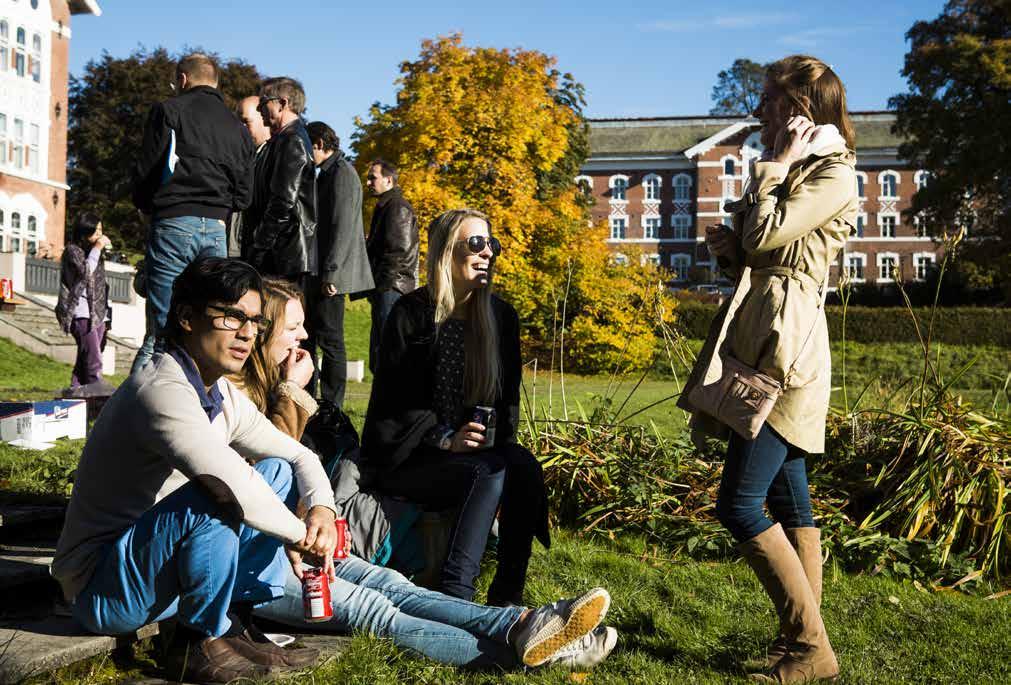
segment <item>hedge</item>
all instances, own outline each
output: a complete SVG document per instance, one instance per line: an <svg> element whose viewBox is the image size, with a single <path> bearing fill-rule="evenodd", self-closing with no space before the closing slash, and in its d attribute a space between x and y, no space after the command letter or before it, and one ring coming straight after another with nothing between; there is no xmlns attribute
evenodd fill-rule
<svg viewBox="0 0 1011 685"><path fill-rule="evenodd" d="M1011 308L954 307L937 309L934 325L933 341L950 344L1011 346ZM889 342L917 342L917 337L911 316L904 307L848 307L846 319L846 336L848 340L864 343ZM705 339L710 322L718 309L717 305L692 302L680 302L677 311L679 328L687 338ZM842 306L827 306L827 314L830 339L839 340L842 335ZM930 308L913 308L924 332L930 317Z"/></svg>

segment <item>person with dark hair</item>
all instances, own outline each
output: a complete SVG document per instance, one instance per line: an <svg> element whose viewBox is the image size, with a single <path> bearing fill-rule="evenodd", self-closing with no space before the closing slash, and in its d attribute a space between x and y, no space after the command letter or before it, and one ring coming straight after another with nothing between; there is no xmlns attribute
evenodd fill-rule
<svg viewBox="0 0 1011 685"><path fill-rule="evenodd" d="M166 329L167 349L154 355L152 362L131 375L107 401L84 446L66 519L51 568L78 622L92 632L113 636L131 632L146 624L175 616L186 639L180 653L185 681L226 682L236 678L265 678L277 672L315 664L317 650L282 650L246 625L254 604L279 598L293 566L301 567L301 554L316 555L329 578L335 578L332 559L336 545L334 495L317 455L277 429L224 375L240 373L258 338L271 324L262 314L262 279L252 267L238 260L206 256L191 262L176 279Z"/></svg>
<svg viewBox="0 0 1011 685"><path fill-rule="evenodd" d="M302 116L305 106L305 93L299 82L286 76L266 79L260 89L258 109L272 136L255 168L254 201L243 217L242 257L264 274L282 277L297 282L305 293L310 277L318 274L318 258L316 240L316 189L312 147Z"/></svg>
<svg viewBox="0 0 1011 685"><path fill-rule="evenodd" d="M59 296L55 310L57 319L63 331L72 335L77 343L77 353L71 379L71 389L97 382L102 378L102 352L105 346L107 323L111 317L111 307L109 303L109 288L106 278L103 251L111 248L111 241L103 234L101 221L97 214L86 212L79 215L73 227L72 240L62 254Z"/></svg>
<svg viewBox="0 0 1011 685"><path fill-rule="evenodd" d="M373 196L377 198L366 245L375 287L369 295L372 316L369 368L374 373L378 359L384 323L395 302L403 295L416 289L419 253L419 236L416 218L412 206L404 196L398 183L398 173L396 167L381 159L375 159L368 165L367 184Z"/></svg>
<svg viewBox="0 0 1011 685"><path fill-rule="evenodd" d="M186 266L205 250L222 257L227 253L226 222L230 213L247 207L250 203L254 148L249 134L225 104L218 87L218 70L212 58L200 52L181 58L176 69L176 96L153 106L147 121L142 146L134 168L133 200L138 209L151 216L145 259L147 298L146 308L147 328L143 343L134 360L133 373L151 360L160 330L166 323L173 282Z"/></svg>
<svg viewBox="0 0 1011 685"><path fill-rule="evenodd" d="M344 312L346 295L372 290L374 284L366 252L362 213L362 185L357 172L340 149L338 136L327 124L318 121L308 124L307 129L312 145L313 159L318 171L316 182L317 204L317 246L320 262L319 276L312 278L306 292L308 338L304 344L314 358L317 345L323 353L319 373L320 397L323 401L322 412L342 407L347 379L347 364L344 337ZM306 389L311 394L315 393L315 376Z"/></svg>

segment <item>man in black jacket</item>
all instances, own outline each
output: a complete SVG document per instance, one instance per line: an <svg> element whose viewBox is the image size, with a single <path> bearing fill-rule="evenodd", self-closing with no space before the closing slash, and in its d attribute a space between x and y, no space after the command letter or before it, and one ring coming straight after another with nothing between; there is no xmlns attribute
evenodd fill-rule
<svg viewBox="0 0 1011 685"><path fill-rule="evenodd" d="M397 183L398 173L396 168L381 158L370 162L367 178L368 187L377 200L367 241L367 252L376 289L369 296L372 314L372 323L370 335L370 370L374 372L384 323L393 305L399 297L412 291L417 287L419 244L417 222L411 205L404 197Z"/></svg>
<svg viewBox="0 0 1011 685"><path fill-rule="evenodd" d="M203 252L222 257L226 255L226 220L230 212L243 209L250 203L253 144L249 134L225 104L217 88L218 70L213 60L205 54L195 53L183 58L177 65L175 89L179 95L152 107L146 126L141 150L134 167L133 200L138 209L151 216L145 260L147 291L147 329L144 341L134 360L132 372L138 370L151 359L158 334L165 325L174 281L187 265Z"/></svg>
<svg viewBox="0 0 1011 685"><path fill-rule="evenodd" d="M313 158L317 168L317 245L320 263L320 276L312 279L306 293L308 310L307 319L309 337L304 344L314 356L317 343L323 353L319 376L321 399L338 407L342 406L347 378L347 364L343 322L346 295L372 290L374 284L366 251L362 212L363 189L358 174L339 148L339 138L330 126L319 121L308 124L307 129L312 145ZM306 389L312 394L315 390L315 376Z"/></svg>
<svg viewBox="0 0 1011 685"><path fill-rule="evenodd" d="M317 274L315 167L313 163L311 142L301 116L305 106L305 93L299 82L286 76L266 79L260 89L259 110L272 135L255 167L253 203L243 217L242 252L244 259L265 275L280 276L306 287L308 276Z"/></svg>
<svg viewBox="0 0 1011 685"><path fill-rule="evenodd" d="M240 100L236 107L236 113L243 125L250 134L255 148L253 165L255 178L255 168L262 160L266 145L270 138L270 129L264 122L259 110L259 95L251 95ZM241 257L241 245L243 220L244 212L233 212L230 221L228 237L228 257Z"/></svg>

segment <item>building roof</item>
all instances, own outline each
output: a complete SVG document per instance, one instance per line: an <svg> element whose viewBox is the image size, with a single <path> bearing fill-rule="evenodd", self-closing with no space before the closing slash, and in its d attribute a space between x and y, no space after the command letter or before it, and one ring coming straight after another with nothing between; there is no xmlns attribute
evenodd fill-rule
<svg viewBox="0 0 1011 685"><path fill-rule="evenodd" d="M69 0L68 4L71 14L92 14L96 16L100 16L102 11L97 0Z"/></svg>
<svg viewBox="0 0 1011 685"><path fill-rule="evenodd" d="M746 117L702 116L695 117L640 118L628 119L589 119L591 157L626 155L674 155L686 152L704 142L711 146L742 129L741 124L757 125L757 121ZM896 148L902 140L890 131L896 116L890 112L852 112L851 117L856 133L858 150Z"/></svg>

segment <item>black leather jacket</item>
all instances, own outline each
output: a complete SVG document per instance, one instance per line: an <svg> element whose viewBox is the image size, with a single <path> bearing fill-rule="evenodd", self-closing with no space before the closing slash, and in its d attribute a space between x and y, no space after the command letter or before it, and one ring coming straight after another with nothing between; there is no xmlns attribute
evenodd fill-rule
<svg viewBox="0 0 1011 685"><path fill-rule="evenodd" d="M312 156L312 146L304 123L299 118L271 137L261 159L257 160L254 172L253 204L243 216L243 258L264 274L291 277L318 272L318 260L316 243L316 197L315 168Z"/></svg>
<svg viewBox="0 0 1011 685"><path fill-rule="evenodd" d="M367 243L367 251L376 290L381 291L395 290L403 294L411 293L417 286L417 275L419 252L419 238L416 217L410 204L403 196L399 187L395 187L379 196L371 221Z"/></svg>

